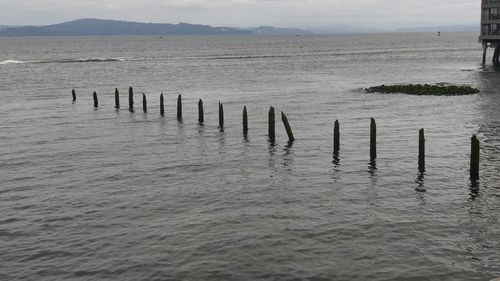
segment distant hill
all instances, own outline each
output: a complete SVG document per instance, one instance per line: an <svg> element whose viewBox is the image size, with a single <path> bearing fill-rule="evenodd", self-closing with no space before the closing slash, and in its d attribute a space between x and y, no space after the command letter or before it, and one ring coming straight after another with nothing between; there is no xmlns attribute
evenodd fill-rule
<svg viewBox="0 0 500 281"><path fill-rule="evenodd" d="M304 30L289 28L279 28L268 26L264 26L253 28L214 27L207 25L203 25L184 23L175 24L157 23L145 23L95 19L80 19L78 20L57 24L41 26L24 26L18 27L0 26L0 36L88 36L111 35L277 35L300 34L307 34L312 33Z"/></svg>
<svg viewBox="0 0 500 281"><path fill-rule="evenodd" d="M250 30L256 35L297 35L308 34L312 34L312 32L300 29L292 28L278 28L270 26L259 26L261 27L249 28L247 29Z"/></svg>
<svg viewBox="0 0 500 281"><path fill-rule="evenodd" d="M40 26L29 26L5 28L0 30L0 36L87 36L110 35L223 35L227 34L234 35L254 34L249 30L241 30L233 28L219 27L214 27L206 25L202 25L183 23L175 24L130 22L110 20L92 19L81 19L59 24Z"/></svg>
<svg viewBox="0 0 500 281"><path fill-rule="evenodd" d="M319 34L336 34L357 33L370 33L385 32L384 30L373 28L366 28L349 25L343 24L333 24L331 25L324 26L310 27L306 29L310 31Z"/></svg>

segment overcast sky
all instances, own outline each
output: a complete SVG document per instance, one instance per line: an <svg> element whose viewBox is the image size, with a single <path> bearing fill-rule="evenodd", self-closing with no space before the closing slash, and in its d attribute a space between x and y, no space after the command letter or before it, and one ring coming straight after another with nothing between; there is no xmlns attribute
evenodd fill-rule
<svg viewBox="0 0 500 281"><path fill-rule="evenodd" d="M96 18L151 22L174 23L183 22L209 24L216 26L235 26L244 27L262 25L272 25L282 27L295 27L320 26L338 23L349 24L366 27L391 28L415 26L466 24L479 22L481 0L421 0L417 1L399 0L0 0L0 25L22 25L26 24L37 25L57 23L82 18Z"/></svg>

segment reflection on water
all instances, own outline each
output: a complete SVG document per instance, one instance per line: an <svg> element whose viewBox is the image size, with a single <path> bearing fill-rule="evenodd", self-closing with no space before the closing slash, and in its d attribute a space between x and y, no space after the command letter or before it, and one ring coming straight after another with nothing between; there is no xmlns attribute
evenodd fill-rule
<svg viewBox="0 0 500 281"><path fill-rule="evenodd" d="M414 189L418 192L425 192L427 191L424 183L425 172L419 172L417 178L415 182L417 185L418 186Z"/></svg>

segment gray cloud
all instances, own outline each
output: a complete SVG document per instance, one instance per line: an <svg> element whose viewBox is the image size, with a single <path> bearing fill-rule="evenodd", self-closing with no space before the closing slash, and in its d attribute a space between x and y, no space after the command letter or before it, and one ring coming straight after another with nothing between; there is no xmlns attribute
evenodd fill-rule
<svg viewBox="0 0 500 281"><path fill-rule="evenodd" d="M47 24L87 17L153 22L169 22L174 23L181 22L204 23L219 26L244 26L265 25L288 26L309 26L342 23L358 25L368 27L399 27L419 25L431 25L473 23L479 21L480 9L480 1L460 0L424 0L418 1L370 0L140 0L26 0L0 0L0 24Z"/></svg>

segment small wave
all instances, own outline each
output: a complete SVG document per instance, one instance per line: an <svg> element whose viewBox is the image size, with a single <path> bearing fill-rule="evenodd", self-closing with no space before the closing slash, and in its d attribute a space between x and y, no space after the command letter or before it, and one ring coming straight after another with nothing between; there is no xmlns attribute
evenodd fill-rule
<svg viewBox="0 0 500 281"><path fill-rule="evenodd" d="M4 60L6 61L2 61L1 60L0 65L15 64L19 64L28 63L24 61L12 60Z"/></svg>
<svg viewBox="0 0 500 281"><path fill-rule="evenodd" d="M109 58L97 57L90 57L88 58L66 59L49 59L47 60L29 61L7 60L0 62L0 65L15 64L24 64L31 63L35 64L50 63L80 63L103 62L115 62L128 61L131 59L124 57Z"/></svg>
<svg viewBox="0 0 500 281"><path fill-rule="evenodd" d="M250 55L246 56L218 56L205 58L207 59L214 60L233 59L250 59L269 58L286 58L293 57L290 55Z"/></svg>
<svg viewBox="0 0 500 281"><path fill-rule="evenodd" d="M124 61L128 61L128 58L123 57L111 58L91 57L89 58L67 59L51 60L46 60L37 62L40 63L70 63L89 62L113 62Z"/></svg>

